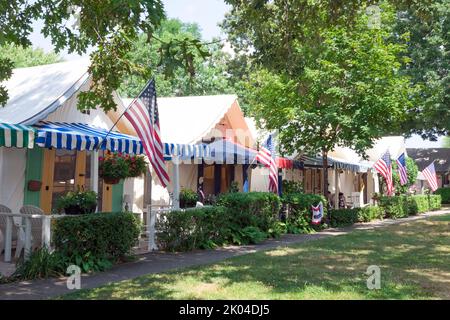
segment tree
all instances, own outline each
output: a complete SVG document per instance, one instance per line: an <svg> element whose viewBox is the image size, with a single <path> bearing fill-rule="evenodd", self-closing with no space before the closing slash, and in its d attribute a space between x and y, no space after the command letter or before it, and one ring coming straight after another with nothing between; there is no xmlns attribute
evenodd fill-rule
<svg viewBox="0 0 450 320"><path fill-rule="evenodd" d="M438 135L450 133L450 47L450 0L436 0L431 3L417 7L404 6L400 8L396 21L395 33L410 33L410 39L407 44L407 54L411 61L407 66L403 66L403 71L412 78L412 83L420 88L414 98L414 103L409 112L409 117L405 125L411 132L421 134L423 138L436 139Z"/></svg>
<svg viewBox="0 0 450 320"><path fill-rule="evenodd" d="M154 74L156 81L159 96L179 96L220 94L233 92L233 88L230 84L227 72L227 62L230 56L221 50L222 46L218 41L214 40L208 45L210 56L203 58L199 56L194 58L193 65L195 72L194 76L190 76L186 71L183 65L179 65L173 64L165 59L161 60L160 53L163 43L167 42L171 39L193 38L201 39L201 33L198 24L184 23L177 19L169 19L163 21L159 29L155 32L155 36L164 42L157 42L147 43L144 35L140 36L133 46L127 57L131 62L142 65L146 65L155 70ZM137 96L144 85L146 80L133 74L126 78L119 91L123 96L132 97ZM171 77L166 74L167 70L172 72Z"/></svg>
<svg viewBox="0 0 450 320"><path fill-rule="evenodd" d="M418 167L415 162L412 158L406 157L407 182L403 187L400 183L400 176L399 176L397 163L394 160L392 163L392 173L394 188L395 192L399 194L406 194L409 188L410 187L415 184L418 174ZM384 182L384 178L380 178L383 179Z"/></svg>
<svg viewBox="0 0 450 320"><path fill-rule="evenodd" d="M305 1L253 1L263 7L261 15L248 15L249 7L237 1L231 1L233 5L232 13L227 17L224 25L234 46L243 49L249 46L253 48L252 58L257 70L253 74L247 88L251 93L250 99L251 111L260 125L269 130L278 130L282 151L290 154L299 153L322 153L324 177L324 195L328 193L328 179L327 175L328 153L336 146L348 146L364 156L364 151L372 146L374 140L398 128L410 103L408 98L411 93L408 78L398 72L403 64L408 61L402 56L406 46L392 40L392 30L395 14L391 6L384 3L380 13L381 23L374 27L370 24L371 15L366 14L364 5L353 2L348 6L356 6L350 15L339 15L328 7L333 2L319 1L322 5L310 5ZM406 35L398 35L402 40L407 41Z"/></svg>
<svg viewBox="0 0 450 320"><path fill-rule="evenodd" d="M46 53L40 48L35 49L31 47L26 48L11 44L9 44L4 46L0 47L0 60L8 59L14 64L14 68L18 68L29 67L54 63L61 62L63 59L56 54L52 52Z"/></svg>
<svg viewBox="0 0 450 320"><path fill-rule="evenodd" d="M148 80L154 72L148 66L135 64L127 59L127 55L140 34L144 34L148 43L155 41L161 42L161 56L166 62L169 67L176 65L183 65L190 74L194 73L193 60L197 55L206 56L207 52L198 38L177 38L164 42L154 35L165 16L162 0L107 0L103 1L91 0L63 0L56 2L52 0L0 0L0 47L10 43L27 47L31 45L29 38L34 20L42 19L43 23L42 33L51 40L57 53L64 49L71 53L84 54L90 48L94 48L90 55L91 63L89 70L92 78L92 82L89 91L80 93L78 108L83 109L99 107L106 111L116 108L112 94L130 73L138 74ZM0 59L0 82L10 77L13 64L9 59ZM5 87L0 86L0 106L6 104L7 94ZM170 67L167 74L171 75Z"/></svg>

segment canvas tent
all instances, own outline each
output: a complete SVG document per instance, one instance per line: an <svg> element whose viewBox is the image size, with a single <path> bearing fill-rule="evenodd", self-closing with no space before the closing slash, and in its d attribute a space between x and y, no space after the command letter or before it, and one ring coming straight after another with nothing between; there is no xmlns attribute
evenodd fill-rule
<svg viewBox="0 0 450 320"><path fill-rule="evenodd" d="M168 97L159 97L157 101L158 105L161 136L161 140L181 144L208 144L213 155L218 155L218 142L225 138L232 142L220 152L227 152L230 157L241 149L249 148L254 145L253 138L250 133L239 105L236 95L212 95L210 96ZM205 161L195 157L181 161L179 165L179 179L181 188L197 190L200 176L203 180L206 193L214 193L228 190L231 180L237 181L243 191L245 174L244 165L236 162L232 164L218 164L212 159ZM175 187L171 181L167 189L162 188L154 173L151 181L152 197L152 203L161 205L169 203ZM120 124L127 129L130 133L134 131L127 119L121 119ZM176 168L173 162L166 162L171 175ZM122 111L133 101L131 99L123 99Z"/></svg>
<svg viewBox="0 0 450 320"><path fill-rule="evenodd" d="M134 181L126 181L116 185L107 185L98 179L98 152L108 151L135 154L141 154L143 150L141 142L135 135L129 135L120 124L112 130L114 123L120 116L120 111L112 111L105 114L100 108L83 111L78 110L78 93L89 88L91 81L88 71L89 60L80 60L28 68L14 69L11 79L1 84L6 86L10 97L5 107L0 109L0 185L9 189L13 179L17 180L14 193L7 190L2 190L0 202L16 211L24 204L31 204L41 207L46 213L54 210L55 200L67 191L79 188L96 190L100 193L99 209L106 211L113 210L121 210L123 206L124 184L134 184ZM209 149L203 145L192 146L183 144L165 143L164 148L168 156L209 155ZM143 200L131 193L134 211L142 211ZM30 190L27 186L31 180L43 183L40 191ZM114 91L113 98L118 106L122 106L122 101ZM33 149L19 149L25 146Z"/></svg>

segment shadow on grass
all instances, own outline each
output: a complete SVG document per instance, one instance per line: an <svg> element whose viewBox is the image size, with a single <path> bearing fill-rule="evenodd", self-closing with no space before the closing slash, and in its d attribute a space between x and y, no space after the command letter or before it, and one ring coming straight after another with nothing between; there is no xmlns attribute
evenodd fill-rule
<svg viewBox="0 0 450 320"><path fill-rule="evenodd" d="M450 298L450 241L448 224L429 219L401 225L394 225L381 230L357 231L349 234L232 258L216 264L145 276L91 290L81 291L63 298L100 299L367 299ZM366 282L368 277L365 273L369 265L378 265L381 269L381 290L368 290Z"/></svg>

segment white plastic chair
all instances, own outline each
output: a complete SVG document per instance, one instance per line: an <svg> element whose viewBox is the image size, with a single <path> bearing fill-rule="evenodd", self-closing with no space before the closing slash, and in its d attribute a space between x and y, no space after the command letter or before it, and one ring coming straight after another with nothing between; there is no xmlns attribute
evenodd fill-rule
<svg viewBox="0 0 450 320"><path fill-rule="evenodd" d="M33 250L40 247L42 243L42 219L36 219L38 218L34 219L31 219L31 232L32 250ZM25 205L20 209L20 213L24 214L37 215L43 215L45 214L41 208L31 205Z"/></svg>
<svg viewBox="0 0 450 320"><path fill-rule="evenodd" d="M16 250L15 257L18 258L20 254L24 247L25 241L25 234L23 228L21 224L18 220L13 218L12 235L12 241L16 241ZM5 250L5 244L6 222L6 218L4 215L0 215L0 254ZM0 213L12 213L11 209L5 206L0 204Z"/></svg>

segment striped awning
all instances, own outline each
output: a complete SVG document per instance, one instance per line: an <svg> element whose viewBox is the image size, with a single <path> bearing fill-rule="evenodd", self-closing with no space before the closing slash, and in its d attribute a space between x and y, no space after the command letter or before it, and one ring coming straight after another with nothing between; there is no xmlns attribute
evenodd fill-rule
<svg viewBox="0 0 450 320"><path fill-rule="evenodd" d="M93 150L97 149L130 154L140 154L144 153L142 144L139 138L134 136L124 134L113 131L108 134L108 131L102 128L92 126L85 124L77 123L41 122L34 126L37 128L37 135L36 142L38 146L47 148L51 147L59 149L78 150ZM164 155L167 161L173 156L180 156L182 159L187 158L201 158L210 156L210 149L208 145L202 144L195 145L193 144L184 144L164 143Z"/></svg>
<svg viewBox="0 0 450 320"><path fill-rule="evenodd" d="M40 122L34 126L37 130L36 144L40 147L73 150L108 150L112 152L120 152L130 154L143 154L143 148L139 138L133 136L120 133L113 131L108 134L108 131L102 128L91 126L86 124L78 123Z"/></svg>
<svg viewBox="0 0 450 320"><path fill-rule="evenodd" d="M189 158L210 158L211 152L209 146L205 144L184 144L164 143L164 155L167 159L173 156L178 156L182 159Z"/></svg>
<svg viewBox="0 0 450 320"><path fill-rule="evenodd" d="M6 147L29 148L33 148L35 137L35 132L33 128L29 126L17 124L12 124L0 123L0 147Z"/></svg>

